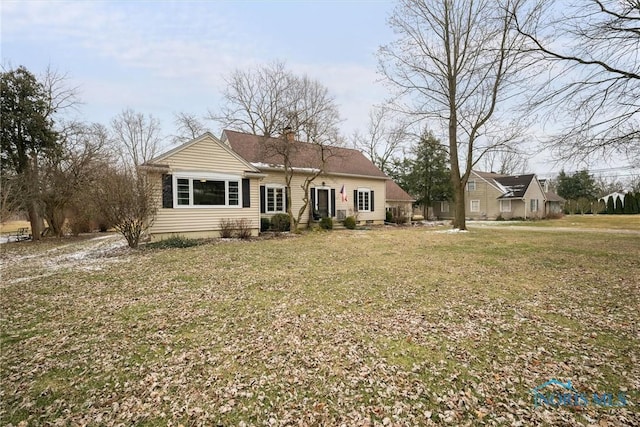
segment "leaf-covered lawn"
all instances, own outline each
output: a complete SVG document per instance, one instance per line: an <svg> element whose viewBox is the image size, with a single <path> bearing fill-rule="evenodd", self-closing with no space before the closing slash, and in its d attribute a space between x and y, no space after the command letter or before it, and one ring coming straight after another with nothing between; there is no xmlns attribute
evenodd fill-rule
<svg viewBox="0 0 640 427"><path fill-rule="evenodd" d="M484 230L452 234L417 228L393 228L363 231L338 231L267 240L214 242L193 248L131 251L111 239L9 244L2 246L1 351L2 372L0 423L4 425L344 425L640 425L640 329L640 235ZM567 382L589 399L586 405L536 405L532 389L551 379ZM612 395L611 406L591 402L593 393ZM562 394L558 386L549 386L544 392ZM99 243L99 251L84 250Z"/></svg>

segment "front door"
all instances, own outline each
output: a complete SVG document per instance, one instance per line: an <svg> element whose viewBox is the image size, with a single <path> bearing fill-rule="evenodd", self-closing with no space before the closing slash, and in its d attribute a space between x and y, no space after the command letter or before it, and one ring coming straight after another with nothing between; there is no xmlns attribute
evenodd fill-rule
<svg viewBox="0 0 640 427"><path fill-rule="evenodd" d="M329 217L329 189L317 189L317 200L318 212L321 218Z"/></svg>

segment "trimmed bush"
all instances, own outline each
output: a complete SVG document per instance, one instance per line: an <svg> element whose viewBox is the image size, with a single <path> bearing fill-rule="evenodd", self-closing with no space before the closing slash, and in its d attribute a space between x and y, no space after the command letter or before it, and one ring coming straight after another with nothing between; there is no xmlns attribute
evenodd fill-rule
<svg viewBox="0 0 640 427"><path fill-rule="evenodd" d="M328 217L325 217L320 220L320 227L323 229L327 230L331 230L333 227L333 222L332 218Z"/></svg>
<svg viewBox="0 0 640 427"><path fill-rule="evenodd" d="M615 202L615 208L614 213L617 214L622 214L623 212L623 201L620 197L616 197Z"/></svg>
<svg viewBox="0 0 640 427"><path fill-rule="evenodd" d="M352 230L356 228L356 221L355 217L351 216L348 217L347 216L343 222L344 227Z"/></svg>
<svg viewBox="0 0 640 427"><path fill-rule="evenodd" d="M201 242L199 240L187 238L183 236L179 235L172 235L171 237L155 242L148 243L145 247L155 249L183 248L186 248L200 245Z"/></svg>
<svg viewBox="0 0 640 427"><path fill-rule="evenodd" d="M271 227L271 221L269 217L261 217L261 224L260 231L263 232L268 231Z"/></svg>
<svg viewBox="0 0 640 427"><path fill-rule="evenodd" d="M271 217L271 226L274 231L282 232L286 231L290 231L290 218L288 214L280 213L281 214L276 214Z"/></svg>
<svg viewBox="0 0 640 427"><path fill-rule="evenodd" d="M612 196L608 198L607 203L606 213L609 214L614 214L615 212L615 206L613 197Z"/></svg>

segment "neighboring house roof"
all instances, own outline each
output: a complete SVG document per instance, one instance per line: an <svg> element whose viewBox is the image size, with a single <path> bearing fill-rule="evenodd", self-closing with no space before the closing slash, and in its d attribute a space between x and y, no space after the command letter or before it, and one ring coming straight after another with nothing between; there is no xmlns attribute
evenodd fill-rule
<svg viewBox="0 0 640 427"><path fill-rule="evenodd" d="M534 174L525 174L527 175L506 176L496 177L494 180L505 188L507 192L498 198L501 199L523 198L528 188L535 176Z"/></svg>
<svg viewBox="0 0 640 427"><path fill-rule="evenodd" d="M279 139L266 137L229 130L224 130L222 140L228 143L236 153L259 169L282 168L284 162L283 156L270 148L279 143ZM326 157L325 173L329 174L359 176L380 179L387 179L389 178L358 150L332 146L324 146L325 154L329 153ZM321 162L321 157L319 145L297 141L293 141L296 147L291 156L291 167L303 170L316 170Z"/></svg>
<svg viewBox="0 0 640 427"><path fill-rule="evenodd" d="M392 180L386 180L386 201L407 202L415 202L415 200L404 190L396 183Z"/></svg>
<svg viewBox="0 0 640 427"><path fill-rule="evenodd" d="M545 198L547 202L566 202L566 200L552 191L547 191L549 192L545 192Z"/></svg>
<svg viewBox="0 0 640 427"><path fill-rule="evenodd" d="M499 173L489 172L477 171L473 170L472 172L473 172L480 177L484 178L485 179L492 179L504 177L508 176L509 175L497 174Z"/></svg>

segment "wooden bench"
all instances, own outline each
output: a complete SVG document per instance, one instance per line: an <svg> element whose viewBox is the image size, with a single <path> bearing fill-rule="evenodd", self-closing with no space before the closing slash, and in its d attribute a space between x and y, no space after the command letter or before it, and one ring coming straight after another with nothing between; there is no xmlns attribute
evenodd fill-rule
<svg viewBox="0 0 640 427"><path fill-rule="evenodd" d="M21 227L20 229L19 227L15 234L16 241L28 240L32 237L30 233L29 234L29 229L25 227Z"/></svg>

